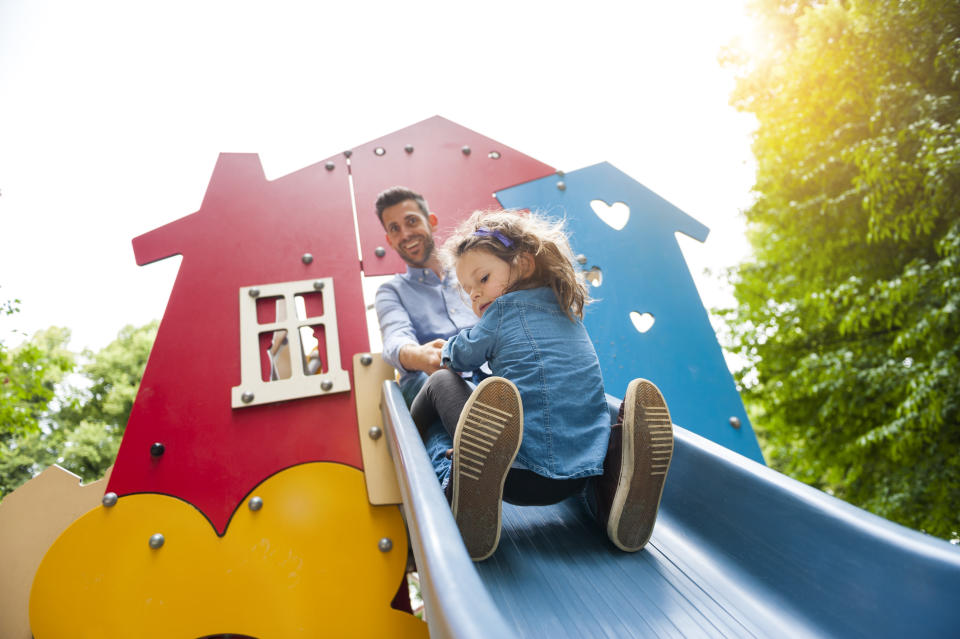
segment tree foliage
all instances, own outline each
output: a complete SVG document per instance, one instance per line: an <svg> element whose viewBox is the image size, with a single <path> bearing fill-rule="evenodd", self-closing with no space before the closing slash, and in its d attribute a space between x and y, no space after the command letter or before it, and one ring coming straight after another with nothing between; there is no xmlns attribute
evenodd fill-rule
<svg viewBox="0 0 960 639"><path fill-rule="evenodd" d="M758 118L753 147L757 163L754 203L745 213L754 256L731 272L737 304L728 314L733 348L750 362L738 377L770 464L780 470L894 521L949 539L960 532L960 118L960 4L956 0L862 1L761 0L752 6L766 36L767 52L763 57L731 49L726 60L740 73L732 104Z"/></svg>
<svg viewBox="0 0 960 639"><path fill-rule="evenodd" d="M98 479L114 461L157 329L157 322L138 328L128 326L121 330L116 340L98 352L85 351L80 358L83 362L78 368L76 355L68 350L70 330L54 327L39 332L15 348L7 349L0 343L0 488L0 497L10 492L54 462L79 475L86 481Z"/></svg>

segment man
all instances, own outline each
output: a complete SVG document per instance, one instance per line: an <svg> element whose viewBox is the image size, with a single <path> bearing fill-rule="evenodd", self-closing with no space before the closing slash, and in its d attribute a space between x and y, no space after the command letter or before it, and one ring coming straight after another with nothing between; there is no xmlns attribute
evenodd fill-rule
<svg viewBox="0 0 960 639"><path fill-rule="evenodd" d="M376 212L386 232L386 241L408 265L406 271L380 286L375 297L375 304L383 340L382 357L401 373L399 384L406 402L410 404L429 374L441 369L440 353L444 342L462 329L472 327L478 320L460 293L455 274L445 272L437 254L433 234L437 226L437 216L431 213L423 196L405 187L395 186L380 193L376 201Z"/></svg>

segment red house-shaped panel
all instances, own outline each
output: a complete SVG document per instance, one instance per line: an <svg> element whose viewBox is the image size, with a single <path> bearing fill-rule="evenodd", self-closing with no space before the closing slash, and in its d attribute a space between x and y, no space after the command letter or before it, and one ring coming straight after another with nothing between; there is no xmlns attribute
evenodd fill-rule
<svg viewBox="0 0 960 639"><path fill-rule="evenodd" d="M179 254L184 257L138 393L108 489L120 495L147 492L176 496L198 507L222 535L235 507L252 487L283 468L310 461L334 461L361 468L353 391L239 409L231 407L231 389L241 383L238 291L243 287L316 278L333 278L342 370L350 370L352 354L368 348L348 178L344 162L321 162L271 182L266 179L257 155L224 153L219 159L200 210L133 240L138 265Z"/></svg>

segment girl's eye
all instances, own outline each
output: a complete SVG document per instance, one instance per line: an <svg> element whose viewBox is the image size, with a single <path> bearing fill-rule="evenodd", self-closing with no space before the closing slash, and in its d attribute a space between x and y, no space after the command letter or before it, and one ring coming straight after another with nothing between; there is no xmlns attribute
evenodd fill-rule
<svg viewBox="0 0 960 639"><path fill-rule="evenodd" d="M480 278L480 283L486 283L488 279L489 275L485 275Z"/></svg>

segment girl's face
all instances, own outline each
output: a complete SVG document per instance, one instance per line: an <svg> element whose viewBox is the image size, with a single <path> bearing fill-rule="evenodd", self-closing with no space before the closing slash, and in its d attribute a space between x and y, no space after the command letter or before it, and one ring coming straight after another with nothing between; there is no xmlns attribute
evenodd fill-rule
<svg viewBox="0 0 960 639"><path fill-rule="evenodd" d="M482 249L474 249L463 253L457 261L456 272L460 285L469 297L473 310L477 316L481 316L491 303L499 297L516 278L509 263L487 251Z"/></svg>

